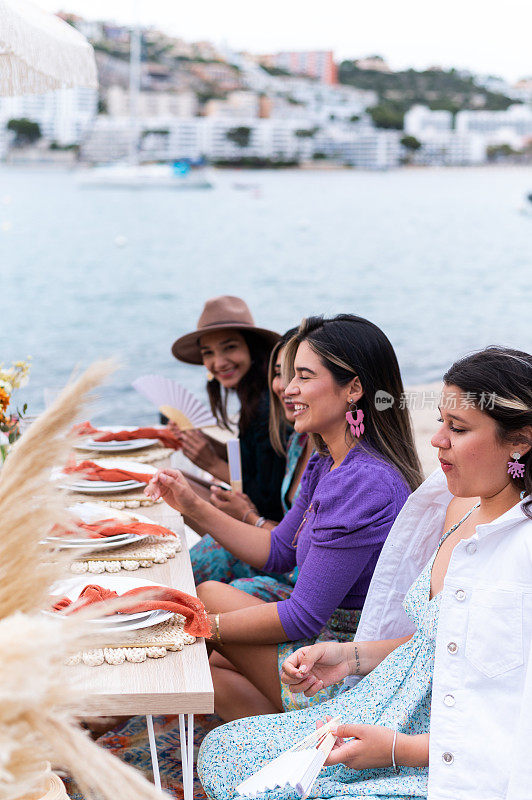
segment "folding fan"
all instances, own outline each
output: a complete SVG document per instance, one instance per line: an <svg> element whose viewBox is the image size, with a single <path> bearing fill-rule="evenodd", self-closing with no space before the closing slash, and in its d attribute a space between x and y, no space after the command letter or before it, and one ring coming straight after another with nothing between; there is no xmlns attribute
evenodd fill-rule
<svg viewBox="0 0 532 800"><path fill-rule="evenodd" d="M236 793L245 797L253 797L266 791L279 787L290 786L294 788L302 799L307 798L316 779L334 745L336 737L329 731L339 724L341 718L337 717L322 726L287 750L256 773L236 787Z"/></svg>
<svg viewBox="0 0 532 800"><path fill-rule="evenodd" d="M178 425L181 430L193 429L216 425L216 420L210 411L196 397L180 384L166 377L155 375L144 375L135 380L132 385L137 391L148 399L169 419Z"/></svg>

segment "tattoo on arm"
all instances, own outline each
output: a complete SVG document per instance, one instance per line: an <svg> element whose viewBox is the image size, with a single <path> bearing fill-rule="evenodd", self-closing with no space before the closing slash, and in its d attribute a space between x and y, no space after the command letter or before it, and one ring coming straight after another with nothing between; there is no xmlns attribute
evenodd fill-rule
<svg viewBox="0 0 532 800"><path fill-rule="evenodd" d="M359 675L361 674L360 669L361 668L359 651L357 646L355 644L354 649L355 669L355 673L353 674Z"/></svg>

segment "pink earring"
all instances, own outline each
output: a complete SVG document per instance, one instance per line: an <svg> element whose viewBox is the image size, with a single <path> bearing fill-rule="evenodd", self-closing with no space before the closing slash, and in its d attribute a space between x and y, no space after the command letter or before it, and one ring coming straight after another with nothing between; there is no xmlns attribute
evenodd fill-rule
<svg viewBox="0 0 532 800"><path fill-rule="evenodd" d="M351 434L358 439L363 434L365 429L363 421L364 417L364 412L358 408L356 403L352 402L351 401L349 410L346 412L345 416L350 428Z"/></svg>
<svg viewBox="0 0 532 800"><path fill-rule="evenodd" d="M521 456L520 452L515 452L511 454L514 461L508 461L508 468L507 472L515 479L524 477L525 469L525 465L518 462Z"/></svg>

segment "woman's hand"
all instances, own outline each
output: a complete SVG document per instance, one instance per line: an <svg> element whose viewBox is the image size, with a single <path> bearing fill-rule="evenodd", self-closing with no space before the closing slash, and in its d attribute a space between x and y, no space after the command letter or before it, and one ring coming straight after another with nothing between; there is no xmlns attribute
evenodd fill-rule
<svg viewBox="0 0 532 800"><path fill-rule="evenodd" d="M178 428L183 454L191 461L200 468L212 473L216 470L219 465L220 460L213 446L205 434L198 430L192 430L180 431Z"/></svg>
<svg viewBox="0 0 532 800"><path fill-rule="evenodd" d="M194 518L198 506L202 501L194 491L182 473L176 470L166 469L157 472L146 487L144 493L153 500L157 500L161 498L169 505L183 514Z"/></svg>
<svg viewBox="0 0 532 800"><path fill-rule="evenodd" d="M335 765L341 763L352 769L358 770L363 769L392 767L392 749L394 733L392 729L373 725L359 724L344 724L331 731L337 738L334 746L325 762L325 766ZM347 737L356 737L347 742L343 741Z"/></svg>
<svg viewBox="0 0 532 800"><path fill-rule="evenodd" d="M228 514L236 520L243 521L245 515L253 511L258 515L257 509L246 494L223 489L218 486L214 485L210 488L211 494L210 501L212 505ZM249 515L245 520L249 522Z"/></svg>
<svg viewBox="0 0 532 800"><path fill-rule="evenodd" d="M312 697L323 688L341 682L349 673L349 660L348 645L335 642L327 642L301 648L297 650L282 663L281 681L289 686L291 692L296 693L304 692L307 697Z"/></svg>

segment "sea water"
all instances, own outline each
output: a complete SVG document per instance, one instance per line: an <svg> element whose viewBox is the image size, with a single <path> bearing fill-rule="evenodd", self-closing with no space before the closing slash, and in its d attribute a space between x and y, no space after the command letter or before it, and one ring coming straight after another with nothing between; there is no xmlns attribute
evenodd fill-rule
<svg viewBox="0 0 532 800"><path fill-rule="evenodd" d="M45 388L49 398L71 375L97 358L114 355L122 363L92 417L101 423L141 423L156 419L152 409L129 385L136 376L152 372L173 377L203 396L204 368L179 364L169 353L174 338L194 329L205 299L222 293L245 297L259 325L283 332L308 314L349 312L365 316L383 328L396 349L406 384L436 381L456 357L495 342L532 351L532 217L518 212L525 194L532 189L532 167L409 169L377 173L354 170L328 171L215 172L215 189L196 191L89 189L77 187L75 172L5 166L0 171L0 363L33 355L31 383L16 395L36 412L43 408Z"/></svg>

